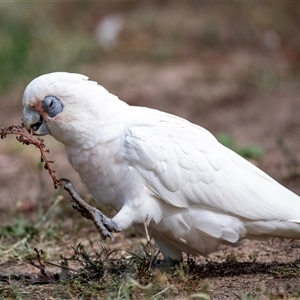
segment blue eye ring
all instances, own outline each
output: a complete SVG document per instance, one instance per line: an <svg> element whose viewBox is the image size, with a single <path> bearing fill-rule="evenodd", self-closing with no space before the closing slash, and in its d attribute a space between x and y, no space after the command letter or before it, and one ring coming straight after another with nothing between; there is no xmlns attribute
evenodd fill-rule
<svg viewBox="0 0 300 300"><path fill-rule="evenodd" d="M50 96L46 96L42 102L42 106L45 111L47 112L49 117L52 118L53 118L61 112L63 111L63 106L59 99L56 97L52 95L48 95Z"/></svg>

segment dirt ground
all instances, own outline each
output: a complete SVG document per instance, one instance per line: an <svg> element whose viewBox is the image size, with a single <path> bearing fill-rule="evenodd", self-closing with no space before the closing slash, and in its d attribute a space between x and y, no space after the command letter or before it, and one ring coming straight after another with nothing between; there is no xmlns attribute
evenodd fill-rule
<svg viewBox="0 0 300 300"><path fill-rule="evenodd" d="M255 145L261 146L265 154L252 162L285 186L300 195L300 125L299 74L300 56L283 45L276 49L265 47L240 47L227 51L218 48L203 52L199 55L172 62L158 63L112 60L93 65L85 65L78 71L87 75L130 104L151 107L178 115L204 127L216 135L223 133L230 135L238 146ZM196 258L184 279L180 277L181 285L172 276L166 281L167 291L151 299L204 299L208 295L213 299L297 299L300 295L300 242L276 239L265 241L244 240L236 247L223 246L219 251L206 258ZM68 197L63 191L64 199L57 205L41 228L51 228L45 234L39 233L38 237L24 246L24 253L20 253L17 248L9 253L10 247L21 239L1 233L0 260L0 298L11 285L17 290L18 298L11 294L2 298L22 299L76 299L72 292L57 294L54 285L46 284L19 285L18 276L38 277L40 270L30 264L29 258L37 259L33 247L45 251L44 260L57 263L61 255L68 256L72 251L71 245L75 246L80 242L91 249L102 242L91 223L81 220L69 206ZM18 144L12 136L0 142L0 224L2 229L12 223L12 219L24 219L35 224L43 214L49 210L57 194L48 175L40 166L38 153L36 149ZM20 85L3 95L0 104L0 126L19 124L22 112L21 99L24 86ZM63 147L51 138L45 137L47 148L51 149L50 156L55 160L54 167L59 177L69 177L83 197L95 205L65 158ZM125 255L129 251L135 252L145 238L128 229L128 232L117 234L115 243L106 246L109 250L120 249L118 256ZM57 268L47 265L47 272L58 272ZM117 294L107 295L107 299L122 298ZM132 298L139 299L139 293L133 293ZM146 294L149 299L158 292ZM58 234L49 231L59 230Z"/></svg>

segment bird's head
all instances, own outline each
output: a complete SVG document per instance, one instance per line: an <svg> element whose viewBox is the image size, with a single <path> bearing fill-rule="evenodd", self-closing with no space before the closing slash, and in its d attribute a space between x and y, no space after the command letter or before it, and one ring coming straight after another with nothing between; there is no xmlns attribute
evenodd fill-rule
<svg viewBox="0 0 300 300"><path fill-rule="evenodd" d="M44 135L49 134L66 145L72 143L80 136L87 136L91 131L96 121L100 123L99 119L104 119L107 102L116 97L108 93L108 91L93 81L89 81L87 77L83 75L61 72L57 72L43 75L35 79L26 87L23 97L23 122L27 130L32 132L35 135Z"/></svg>

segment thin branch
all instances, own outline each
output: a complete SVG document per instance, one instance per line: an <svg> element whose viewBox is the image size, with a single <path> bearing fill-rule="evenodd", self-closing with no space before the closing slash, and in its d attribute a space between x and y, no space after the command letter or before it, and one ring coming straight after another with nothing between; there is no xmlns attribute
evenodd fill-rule
<svg viewBox="0 0 300 300"><path fill-rule="evenodd" d="M31 131L30 133L24 130L24 126L23 124L21 125L12 125L8 127L1 127L0 130L0 138L2 139L6 138L8 134L13 134L17 135L16 138L19 142L25 145L33 145L37 148L39 149L41 157L41 162L44 163L44 167L48 172L52 179L54 184L54 188L56 189L58 185L62 185L62 183L57 178L55 175L55 170L52 169L50 165L55 162L46 158L46 153L50 153L49 149L45 149L44 139L38 137L37 139L34 138Z"/></svg>
<svg viewBox="0 0 300 300"><path fill-rule="evenodd" d="M0 138L3 139L7 137L7 135L12 134L17 135L16 138L19 142L25 145L33 145L39 149L42 163L44 163L44 167L48 172L54 184L55 190L59 186L63 186L65 190L69 193L72 199L73 208L80 212L82 216L93 221L98 231L103 239L110 238L111 242L115 241L112 232L116 232L120 231L118 227L114 221L105 216L102 212L95 208L87 204L79 195L76 191L72 184L68 179L64 178L59 179L55 176L55 172L50 166L55 162L48 159L45 153L49 153L49 150L45 148L44 140L39 137L35 139L32 134L32 131L28 132L24 129L24 124L20 125L12 125L8 127L0 127Z"/></svg>

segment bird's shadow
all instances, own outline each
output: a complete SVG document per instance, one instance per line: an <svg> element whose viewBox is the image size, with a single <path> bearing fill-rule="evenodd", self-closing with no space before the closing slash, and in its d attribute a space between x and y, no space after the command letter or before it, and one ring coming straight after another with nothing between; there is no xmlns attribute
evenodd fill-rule
<svg viewBox="0 0 300 300"><path fill-rule="evenodd" d="M226 277L230 277L244 275L269 274L275 277L285 278L292 277L300 277L300 266L297 262L289 263L283 263L273 262L269 263L255 262L243 262L233 261L217 262L209 261L204 264L197 264L194 262L188 260L183 266L188 274L203 278Z"/></svg>

